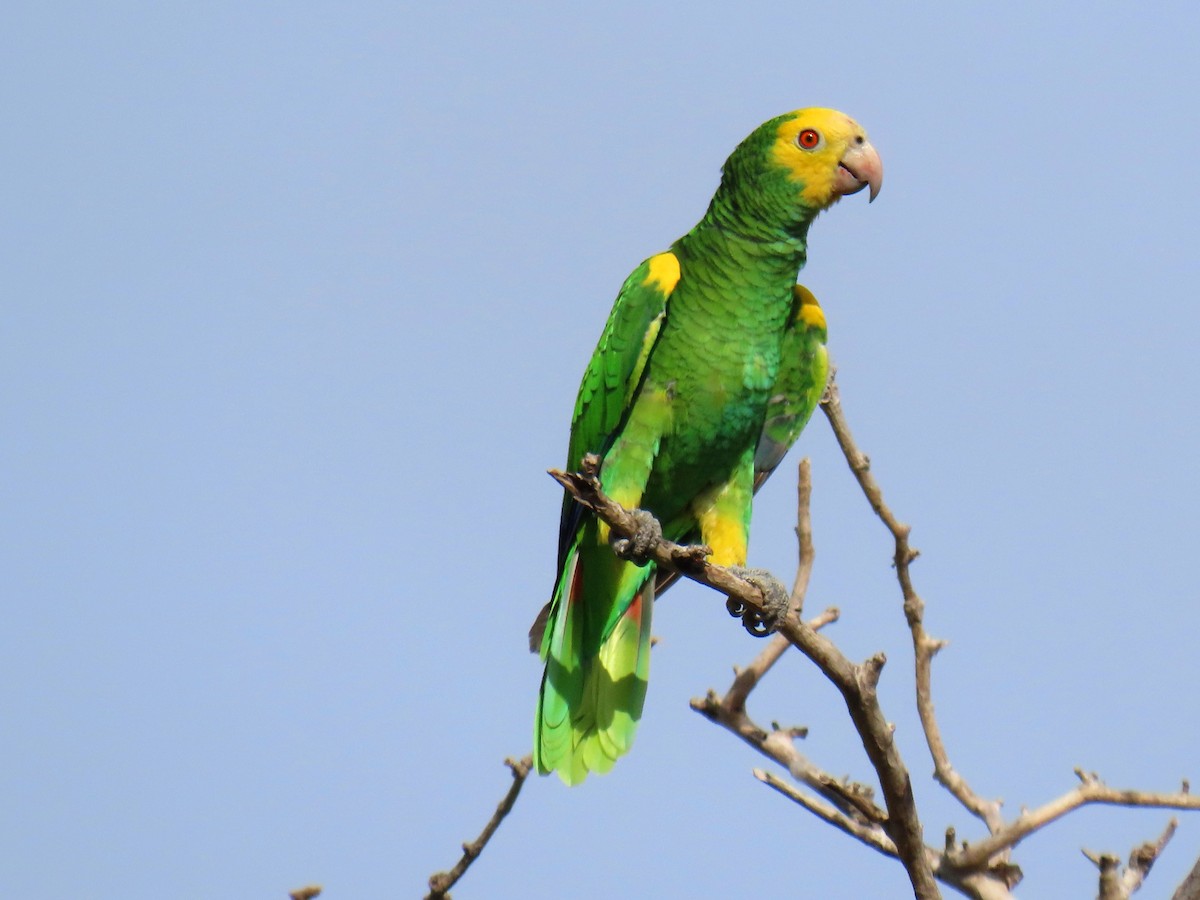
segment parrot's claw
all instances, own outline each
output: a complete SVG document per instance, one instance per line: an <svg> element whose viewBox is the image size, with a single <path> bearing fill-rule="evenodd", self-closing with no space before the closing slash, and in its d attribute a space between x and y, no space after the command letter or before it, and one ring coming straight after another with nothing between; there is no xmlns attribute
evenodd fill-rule
<svg viewBox="0 0 1200 900"><path fill-rule="evenodd" d="M660 524L654 516L646 510L636 509L630 511L636 521L637 529L629 538L610 537L610 544L615 554L620 558L631 562L638 566L644 566L651 560L653 549L663 540L663 532Z"/></svg>
<svg viewBox="0 0 1200 900"><path fill-rule="evenodd" d="M731 616L741 618L744 627L751 634L757 637L763 637L773 632L780 620L787 615L790 604L790 594L782 584L768 571L764 569L736 566L730 568L731 573L752 584L761 591L766 601L765 609L761 611L751 608L741 601L733 598L728 599L726 605Z"/></svg>

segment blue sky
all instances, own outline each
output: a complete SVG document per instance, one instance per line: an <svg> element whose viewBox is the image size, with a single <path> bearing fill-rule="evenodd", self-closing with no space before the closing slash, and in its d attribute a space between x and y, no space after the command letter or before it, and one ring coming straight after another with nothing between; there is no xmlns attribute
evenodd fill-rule
<svg viewBox="0 0 1200 900"><path fill-rule="evenodd" d="M1078 764L1121 786L1166 790L1198 777L1195 548L1198 367L1196 98L1200 14L1193 3L911 7L763 3L662 4L12 4L3 14L0 92L7 123L0 149L4 257L0 576L7 626L0 630L0 889L17 898L277 897L315 880L332 900L416 895L482 824L509 780L501 759L528 751L539 666L524 650L527 626L551 588L559 492L543 470L562 464L573 393L617 288L632 267L688 229L704 210L725 156L758 122L799 105L836 106L866 126L886 165L880 200L848 199L814 225L804 281L824 302L847 415L897 513L912 524L929 631L952 642L935 663L936 703L953 762L983 795L1005 797L1010 814L1069 790ZM660 606L652 682L636 749L611 774L573 790L537 779L455 896L904 896L903 870L814 820L749 777L762 759L686 707L758 650L712 595L687 584ZM808 605L844 610L830 634L852 658L887 652L882 690L933 843L950 823L966 838L980 831L934 784L911 702L911 655L883 528L872 518L819 415L800 445L814 462L817 562ZM1170 814L1103 809L1074 814L1019 847L1025 899L1090 895L1096 878L1079 847L1120 852L1160 832ZM810 726L804 750L825 769L866 779L870 769L834 692L800 656L785 659L750 702L755 718ZM757 504L750 562L792 577L793 458ZM1200 819L1186 815L1144 893L1167 896L1200 853Z"/></svg>

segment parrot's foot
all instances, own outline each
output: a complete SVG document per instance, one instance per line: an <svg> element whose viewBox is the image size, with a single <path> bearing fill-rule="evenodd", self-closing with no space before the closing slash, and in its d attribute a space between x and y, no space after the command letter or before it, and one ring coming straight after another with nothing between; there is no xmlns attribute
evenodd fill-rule
<svg viewBox="0 0 1200 900"><path fill-rule="evenodd" d="M766 601L765 609L761 612L748 606L739 600L728 598L726 606L731 616L741 618L743 625L750 634L759 637L763 637L773 632L779 620L787 615L790 604L790 594L782 584L766 569L735 566L730 568L730 572L742 579L751 583L761 591Z"/></svg>
<svg viewBox="0 0 1200 900"><path fill-rule="evenodd" d="M663 540L663 532L660 524L650 512L640 509L635 509L630 511L636 522L637 529L630 538L610 537L610 544L614 552L619 558L632 562L638 566L644 566L652 559L652 551Z"/></svg>

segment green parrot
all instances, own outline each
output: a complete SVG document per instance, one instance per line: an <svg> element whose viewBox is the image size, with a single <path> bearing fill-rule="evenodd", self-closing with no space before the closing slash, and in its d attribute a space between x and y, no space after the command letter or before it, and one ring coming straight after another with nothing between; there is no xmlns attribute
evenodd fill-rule
<svg viewBox="0 0 1200 900"><path fill-rule="evenodd" d="M813 295L795 282L806 257L807 230L817 215L843 197L869 186L872 201L882 185L882 164L862 128L844 113L812 107L784 114L762 124L735 149L723 167L721 182L702 220L667 251L645 260L623 284L580 386L572 420L567 467L576 470L585 454L599 455L601 488L624 507L646 509L661 525L663 538L676 541L698 540L712 547L711 561L722 566L745 566L753 492L780 461L815 407L828 377L824 317ZM550 601L531 631L545 665L536 711L533 758L540 774L556 771L568 786L582 782L589 772L604 773L631 747L647 689L655 566L614 554L608 527L567 495L562 510L556 582Z"/></svg>

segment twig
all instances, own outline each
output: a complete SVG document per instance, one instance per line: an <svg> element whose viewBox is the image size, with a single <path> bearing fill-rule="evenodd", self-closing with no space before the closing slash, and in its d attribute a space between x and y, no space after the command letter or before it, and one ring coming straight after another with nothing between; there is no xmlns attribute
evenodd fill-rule
<svg viewBox="0 0 1200 900"><path fill-rule="evenodd" d="M800 462L798 468L797 493L797 524L795 530L798 547L798 564L792 590L790 607L797 616L801 615L806 594L815 560L815 550L812 531L811 510L812 482L811 461L805 456Z"/></svg>
<svg viewBox="0 0 1200 900"><path fill-rule="evenodd" d="M798 565L789 607L798 617L801 613L815 559L815 550L812 535L810 506L812 490L811 462L807 457L801 459L798 467L797 518ZM786 638L776 634L751 665L740 671L722 702L729 710L743 710L749 693L782 655L790 645ZM811 622L810 626L817 630L825 625L836 621L840 614L836 607L831 607Z"/></svg>
<svg viewBox="0 0 1200 900"><path fill-rule="evenodd" d="M772 774L760 769L755 769L751 772L756 778L803 807L826 822L836 827L870 847L893 858L898 856L895 844L891 841L878 822L865 822L838 809L807 796L785 781Z"/></svg>
<svg viewBox="0 0 1200 900"><path fill-rule="evenodd" d="M785 781L760 769L754 769L752 773L759 780L823 820L875 850L894 859L899 858L895 845L878 824L863 822L813 798L807 796ZM976 900L1014 900L1009 888L1015 881L1004 866L992 871L970 872L936 869L942 855L927 846L926 852L935 870L936 877L951 887Z"/></svg>
<svg viewBox="0 0 1200 900"><path fill-rule="evenodd" d="M947 863L955 868L971 869L985 864L996 853L1013 848L1030 834L1082 806L1090 804L1118 805L1145 808L1159 808L1200 810L1200 796L1192 795L1186 789L1176 793L1147 792L1112 788L1103 783L1095 774L1076 769L1081 785L1032 811L1025 811L1016 819L988 837L948 855Z"/></svg>
<svg viewBox="0 0 1200 900"><path fill-rule="evenodd" d="M481 853L505 817L511 810L532 767L532 756L526 756L516 761L508 757L504 763L512 771L513 783L478 837L475 841L463 844L463 855L451 870L433 874L429 880L430 893L423 900L447 900L449 890L462 876L473 862Z"/></svg>
<svg viewBox="0 0 1200 900"><path fill-rule="evenodd" d="M1121 871L1119 858L1112 854L1098 854L1085 850L1084 855L1100 869L1099 884L1099 900L1126 900L1141 887L1147 874L1162 851L1173 836L1178 822L1172 817L1164 831L1156 841L1143 843L1132 851L1125 871Z"/></svg>
<svg viewBox="0 0 1200 900"><path fill-rule="evenodd" d="M1192 869L1177 888L1170 900L1200 900L1200 858L1198 858Z"/></svg>
<svg viewBox="0 0 1200 900"><path fill-rule="evenodd" d="M886 819L886 813L873 802L873 791L867 786L834 777L813 764L797 749L795 738L803 735L804 729L776 727L768 731L753 721L745 710L746 697L790 643L783 637L776 634L762 652L746 667L737 671L731 686L723 698L710 689L704 699L693 699L690 703L691 708L742 739L760 753L787 768L792 775L831 803L844 814L860 821L878 824ZM838 610L830 608L809 622L809 627L817 630L837 620Z"/></svg>
<svg viewBox="0 0 1200 900"><path fill-rule="evenodd" d="M930 637L923 627L924 602L914 589L909 566L920 554L909 542L911 527L898 519L884 500L882 490L870 471L870 460L855 443L844 415L836 382L831 380L821 404L846 459L871 507L893 537L895 546L893 559L904 602L904 611L914 646L917 709L929 749L935 765L935 778L973 814L982 820L993 834L1004 825L999 802L986 800L974 792L950 762L935 714L931 686L932 658L946 643Z"/></svg>

